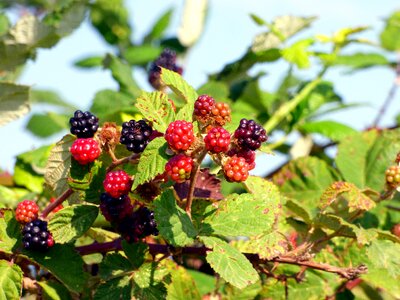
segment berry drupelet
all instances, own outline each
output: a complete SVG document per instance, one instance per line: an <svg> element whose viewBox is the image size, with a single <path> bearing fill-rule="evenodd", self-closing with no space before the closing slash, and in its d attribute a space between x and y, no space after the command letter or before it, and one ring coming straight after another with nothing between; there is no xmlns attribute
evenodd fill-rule
<svg viewBox="0 0 400 300"><path fill-rule="evenodd" d="M226 103L221 102L217 102L212 108L210 115L211 119L211 123L218 126L223 126L231 121L231 110L228 104Z"/></svg>
<svg viewBox="0 0 400 300"><path fill-rule="evenodd" d="M234 136L237 141L237 145L243 150L256 150L260 147L262 143L266 141L268 137L264 128L253 120L242 119L238 127L235 131Z"/></svg>
<svg viewBox="0 0 400 300"><path fill-rule="evenodd" d="M88 111L84 112L77 110L72 118L70 118L70 132L75 135L79 138L89 138L93 137L97 130L99 126L98 118L94 115Z"/></svg>
<svg viewBox="0 0 400 300"><path fill-rule="evenodd" d="M173 150L178 151L182 150L183 151L187 150L194 141L195 139L193 128L193 123L182 120L176 120L178 121L171 122L168 127L165 134L165 138L169 146Z"/></svg>
<svg viewBox="0 0 400 300"><path fill-rule="evenodd" d="M400 166L395 165L390 167L385 171L386 181L387 185L391 187L392 188L396 188L400 186Z"/></svg>
<svg viewBox="0 0 400 300"><path fill-rule="evenodd" d="M112 223L115 222L121 221L123 218L132 213L133 207L130 199L128 195L122 195L116 199L110 195L106 193L102 193L100 197L100 209L106 220Z"/></svg>
<svg viewBox="0 0 400 300"><path fill-rule="evenodd" d="M103 183L104 190L113 197L116 198L124 194L128 194L131 188L132 184L132 180L129 175L123 170L115 170L117 171L112 171L107 173Z"/></svg>
<svg viewBox="0 0 400 300"><path fill-rule="evenodd" d="M143 152L145 148L150 141L150 138L153 132L153 130L151 126L147 124L145 120L141 120L137 121L133 120L128 121L130 122L124 122L122 125L121 137L120 138L120 143L125 145L128 150L135 153L139 153Z"/></svg>
<svg viewBox="0 0 400 300"><path fill-rule="evenodd" d="M53 246L54 242L53 238L51 234L47 228L47 222L38 219L31 222L27 223L24 227L22 231L23 238L22 239L23 245L25 249L32 250L44 251Z"/></svg>
<svg viewBox="0 0 400 300"><path fill-rule="evenodd" d="M100 146L99 145L97 141L92 138L77 138L79 139L75 140L71 147L70 151L73 157L79 164L84 165L90 163L94 161L100 156L101 152Z"/></svg>
<svg viewBox="0 0 400 300"><path fill-rule="evenodd" d="M38 217L39 208L36 202L29 200L24 200L17 205L16 212L15 216L17 221L22 224L28 223L33 221L37 219Z"/></svg>
<svg viewBox="0 0 400 300"><path fill-rule="evenodd" d="M168 176L174 181L178 183L182 183L189 179L193 166L193 159L183 154L178 154L170 159L165 166L165 171Z"/></svg>
<svg viewBox="0 0 400 300"><path fill-rule="evenodd" d="M150 235L158 235L157 225L154 216L154 212L145 207L140 207L131 214L125 217L118 225L117 230L121 235L127 242L138 242L143 238Z"/></svg>
<svg viewBox="0 0 400 300"><path fill-rule="evenodd" d="M183 74L183 69L176 64L176 52L172 50L166 48L154 62L150 65L148 79L149 82L155 89L160 90L164 87L160 77L161 73L161 67L178 73L179 74Z"/></svg>

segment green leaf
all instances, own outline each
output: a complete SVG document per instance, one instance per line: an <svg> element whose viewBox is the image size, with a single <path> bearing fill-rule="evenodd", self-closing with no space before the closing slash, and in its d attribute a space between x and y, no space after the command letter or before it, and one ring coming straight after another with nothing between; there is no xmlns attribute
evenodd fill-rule
<svg viewBox="0 0 400 300"><path fill-rule="evenodd" d="M131 30L129 23L129 13L124 4L124 1L120 0L98 0L91 4L90 15L90 19L92 24L108 43L112 45L121 45L119 46L130 44Z"/></svg>
<svg viewBox="0 0 400 300"><path fill-rule="evenodd" d="M36 89L31 91L31 100L30 98L31 103L46 104L48 104L53 105L72 110L75 110L76 108L75 106L63 100L57 92L49 90L38 90Z"/></svg>
<svg viewBox="0 0 400 300"><path fill-rule="evenodd" d="M157 59L158 57L161 53L162 52L162 48L153 46L151 45L142 45L140 46L133 46L126 49L124 53L124 56L128 63L132 65L144 65Z"/></svg>
<svg viewBox="0 0 400 300"><path fill-rule="evenodd" d="M55 213L50 221L48 225L49 229L53 236L54 240L58 243L68 243L83 235L91 226L95 220L97 216L99 211L97 206L89 205L85 205L75 205L69 206Z"/></svg>
<svg viewBox="0 0 400 300"><path fill-rule="evenodd" d="M122 61L118 58L110 54L107 54L103 61L103 66L111 71L112 77L118 82L121 92L128 94L134 98L138 97L140 93L140 89L138 85L132 76L132 70L130 66Z"/></svg>
<svg viewBox="0 0 400 300"><path fill-rule="evenodd" d="M290 15L286 15L284 16L280 16L274 19L273 24L274 29L278 31L283 36L285 40L291 37L302 30L310 26L312 22L316 20L317 18L313 16L311 17L302 17Z"/></svg>
<svg viewBox="0 0 400 300"><path fill-rule="evenodd" d="M94 114L101 120L106 120L109 122L123 123L122 122L126 121L122 116L124 112L130 115L134 115L138 114L137 108L133 105L134 101L131 96L128 95L121 92L117 92L112 90L101 90L96 93L94 97L92 105L90 111Z"/></svg>
<svg viewBox="0 0 400 300"><path fill-rule="evenodd" d="M243 239L231 242L231 245L238 249L241 253L250 253L257 254L261 259L265 259L269 260L281 255L284 255L288 250L286 237L282 234L273 230L272 232L252 237L247 240L243 240Z"/></svg>
<svg viewBox="0 0 400 300"><path fill-rule="evenodd" d="M131 279L129 275L124 277L118 277L107 281L103 283L98 286L94 295L94 300L104 300L127 299L131 299Z"/></svg>
<svg viewBox="0 0 400 300"><path fill-rule="evenodd" d="M167 286L167 300L194 299L192 300L198 299L202 299L198 290L195 282L191 276L184 267L177 266L171 273L171 282Z"/></svg>
<svg viewBox="0 0 400 300"><path fill-rule="evenodd" d="M368 29L368 27L364 26L358 26L360 27L355 27L343 28L334 33L332 40L334 43L342 46L347 44L352 40L348 39L353 35L364 31Z"/></svg>
<svg viewBox="0 0 400 300"><path fill-rule="evenodd" d="M254 195L245 193L240 195L232 194L225 199L211 205L213 210L206 212L206 216L202 222L201 233L205 235L237 236L244 236L249 237L258 235L272 231L276 216L279 211L277 208L276 197L267 195L263 197L258 197ZM251 210L252 214L248 214Z"/></svg>
<svg viewBox="0 0 400 300"><path fill-rule="evenodd" d="M0 37L7 33L8 30L10 25L10 22L6 14L5 13L1 13L0 16Z"/></svg>
<svg viewBox="0 0 400 300"><path fill-rule="evenodd" d="M325 210L329 207L335 206L335 212L339 215L342 210L348 210L350 213L356 211L361 210L366 211L371 209L375 207L375 202L353 184L348 182L343 182L339 181L334 183L328 188L324 192L321 196L320 201L318 206L321 210ZM345 204L340 200L345 200Z"/></svg>
<svg viewBox="0 0 400 300"><path fill-rule="evenodd" d="M307 49L314 43L314 39L310 38L308 39L301 40L286 48L282 50L282 57L289 62L295 64L298 68L302 69L311 67L310 66L310 57L312 53L312 52Z"/></svg>
<svg viewBox="0 0 400 300"><path fill-rule="evenodd" d="M258 274L244 255L221 239L210 237L201 236L201 240L204 242L205 246L213 250L207 252L206 260L217 273L225 280L237 288L241 289L259 280Z"/></svg>
<svg viewBox="0 0 400 300"><path fill-rule="evenodd" d="M226 284L223 286L224 296L228 299L243 300L258 299L257 295L259 294L262 288L261 283L262 282L258 281L257 282L246 287L242 289L237 288L229 284Z"/></svg>
<svg viewBox="0 0 400 300"><path fill-rule="evenodd" d="M30 111L29 98L29 92L30 88L27 86L14 84L12 83L0 82L0 126L3 126L8 123L21 117L26 114Z"/></svg>
<svg viewBox="0 0 400 300"><path fill-rule="evenodd" d="M73 143L76 138L73 135L69 134L63 137L60 141L56 143L52 149L48 158L46 166L44 175L45 183L54 191L56 196L59 196L69 188L68 180L69 176L69 172L71 163L71 154L69 150ZM77 193L73 196L77 198ZM69 199L74 198L71 195Z"/></svg>
<svg viewBox="0 0 400 300"><path fill-rule="evenodd" d="M394 11L386 21L386 25L380 36L381 44L384 48L390 51L396 51L400 50L400 42L398 38L400 34L400 11Z"/></svg>
<svg viewBox="0 0 400 300"><path fill-rule="evenodd" d="M172 190L168 189L157 198L154 202L154 208L155 218L157 222L157 227L161 235L171 244L175 246L185 246L193 243L197 233L189 217L183 209L178 206Z"/></svg>
<svg viewBox="0 0 400 300"><path fill-rule="evenodd" d="M194 88L185 81L182 76L177 73L167 69L161 67L161 80L178 96L184 100L188 104L194 106L194 102L195 102L198 96Z"/></svg>
<svg viewBox="0 0 400 300"><path fill-rule="evenodd" d="M54 281L38 281L37 284L42 288L43 292L43 299L46 300L68 300L72 299L70 294L68 290L61 284Z"/></svg>
<svg viewBox="0 0 400 300"><path fill-rule="evenodd" d="M34 150L26 152L17 156L17 160L14 169L14 174L13 179L16 184L20 186L23 186L30 190L34 192L40 193L43 189L43 184L44 182L43 175L45 171L45 166L52 146L43 146Z"/></svg>
<svg viewBox="0 0 400 300"><path fill-rule="evenodd" d="M166 297L166 290L164 285L165 277L169 272L167 264L169 263L175 267L176 265L171 262L165 261L160 263L151 262L145 263L137 270L133 274L134 283L132 291L133 295L138 299L154 300L165 299Z"/></svg>
<svg viewBox="0 0 400 300"><path fill-rule="evenodd" d="M376 66L384 66L390 64L387 58L381 54L377 53L364 53L360 52L348 55L341 55L337 56L335 60L333 61L333 65L338 66L342 66L351 68L353 70L360 70Z"/></svg>
<svg viewBox="0 0 400 300"><path fill-rule="evenodd" d="M171 20L171 18L173 11L172 9L169 9L161 15L161 16L153 26L151 30L144 38L144 42L150 42L154 40L159 39L163 36L165 31L169 25Z"/></svg>
<svg viewBox="0 0 400 300"><path fill-rule="evenodd" d="M334 121L317 121L313 122L308 122L300 126L298 129L306 133L317 133L325 136L334 141L339 141L350 135L354 134L358 131L348 126Z"/></svg>
<svg viewBox="0 0 400 300"><path fill-rule="evenodd" d="M62 115L53 112L49 112L45 114L33 114L27 124L25 128L38 137L44 138L49 137L61 131L69 128L68 124L70 116ZM47 126L43 126L44 123Z"/></svg>
<svg viewBox="0 0 400 300"><path fill-rule="evenodd" d="M171 122L175 120L175 114L172 108L171 104L168 100L168 95L161 92L153 92L151 93L143 92L141 96L137 99L136 106L143 115L144 117L152 122L153 128L161 132L165 132L168 126Z"/></svg>
<svg viewBox="0 0 400 300"><path fill-rule="evenodd" d="M100 67L103 65L103 61L104 57L102 56L89 56L78 60L74 62L74 66L81 68L87 69L96 67Z"/></svg>
<svg viewBox="0 0 400 300"><path fill-rule="evenodd" d="M337 181L338 177L334 170L329 167L325 162L315 157L305 157L290 161L287 165L282 168L278 173L273 176L273 182L279 186L281 191L286 197L295 199L307 210L309 215L314 215L313 211L315 210L315 205L319 200L324 191L334 182Z"/></svg>
<svg viewBox="0 0 400 300"><path fill-rule="evenodd" d="M367 249L367 255L370 260L375 268L384 269L388 272L391 277L397 278L400 274L400 258L398 254L400 250L400 244L385 240L374 240L371 244Z"/></svg>
<svg viewBox="0 0 400 300"><path fill-rule="evenodd" d="M349 182L353 183L360 188L365 187L366 175L367 154L369 149L374 142L377 136L377 131L369 131L362 134L357 133L346 138L341 141L338 147L338 153L335 159L335 162L344 179Z"/></svg>
<svg viewBox="0 0 400 300"><path fill-rule="evenodd" d="M75 250L74 246L70 244L59 245L61 244L56 244L45 253L40 253L32 251L24 250L23 253L35 262L46 269L65 285L68 289L74 292L81 292L85 286L88 275L89 274L83 271L84 263L80 255Z"/></svg>
<svg viewBox="0 0 400 300"><path fill-rule="evenodd" d="M0 300L16 299L20 299L21 296L22 286L23 273L19 266L11 263L5 260L0 260Z"/></svg>
<svg viewBox="0 0 400 300"><path fill-rule="evenodd" d="M22 237L21 232L21 227L14 217L14 215L11 210L7 210L2 212L3 215L0 214L0 251L11 254L16 251L16 249L20 246Z"/></svg>
<svg viewBox="0 0 400 300"><path fill-rule="evenodd" d="M220 99L224 99L229 97L229 90L228 86L224 82L212 81L208 81L208 82L199 87L197 91L198 95L201 95L206 94L212 97L218 101L220 101Z"/></svg>
<svg viewBox="0 0 400 300"><path fill-rule="evenodd" d="M169 158L165 152L167 148L167 143L163 137L160 137L153 140L147 145L145 149L141 155L138 166L138 171L136 174L132 188L132 192L138 186L153 179L158 175L164 173L166 163L168 162Z"/></svg>
<svg viewBox="0 0 400 300"><path fill-rule="evenodd" d="M115 277L119 277L123 276L127 274L127 272L132 271L132 267L128 259L119 253L108 253L100 264L99 267L99 275L101 279L106 280L111 279Z"/></svg>
<svg viewBox="0 0 400 300"><path fill-rule="evenodd" d="M133 243L131 244L124 241L122 243L122 248L124 251L127 257L134 268L138 268L143 264L145 260L145 256L148 251L148 247L147 244L143 243Z"/></svg>
<svg viewBox="0 0 400 300"><path fill-rule="evenodd" d="M120 236L118 233L107 230L100 228L95 227L91 227L86 233L86 235L94 240L99 243L111 242L112 241L119 238Z"/></svg>
<svg viewBox="0 0 400 300"><path fill-rule="evenodd" d="M216 282L216 281L215 277L208 274L206 274L202 272L190 269L185 270L189 273L195 282L197 287L198 287L200 294L203 295L211 292L215 290Z"/></svg>
<svg viewBox="0 0 400 300"><path fill-rule="evenodd" d="M22 197L26 195L29 191L23 188L9 188L3 185L0 185L0 208L6 207L9 208L15 208L20 201Z"/></svg>

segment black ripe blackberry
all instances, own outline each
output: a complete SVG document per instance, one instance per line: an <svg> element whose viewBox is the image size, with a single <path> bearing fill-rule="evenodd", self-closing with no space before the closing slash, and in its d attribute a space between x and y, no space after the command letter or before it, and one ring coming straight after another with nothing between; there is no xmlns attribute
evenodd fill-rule
<svg viewBox="0 0 400 300"><path fill-rule="evenodd" d="M168 49L164 49L158 58L150 65L148 81L155 89L159 90L163 88L163 85L160 79L161 69L160 67L171 70L180 74L182 74L183 70L181 67L176 64L176 53L172 50Z"/></svg>
<svg viewBox="0 0 400 300"><path fill-rule="evenodd" d="M23 229L22 232L23 237L22 240L24 248L31 250L45 251L54 244L52 236L49 232L47 228L47 222L37 219L33 221L26 224Z"/></svg>
<svg viewBox="0 0 400 300"><path fill-rule="evenodd" d="M88 111L84 112L77 110L72 118L70 118L70 132L75 135L79 138L89 138L93 137L97 130L99 126L98 118L94 115Z"/></svg>
<svg viewBox="0 0 400 300"><path fill-rule="evenodd" d="M121 235L127 242L138 242L143 238L150 235L158 235L158 231L156 227L157 226L154 217L154 212L145 207L139 207L138 209L128 216L123 219L118 225L117 230Z"/></svg>
<svg viewBox="0 0 400 300"><path fill-rule="evenodd" d="M100 208L102 213L107 220L112 223L117 222L121 220L128 215L132 213L133 207L130 199L128 195L122 195L118 198L114 198L107 193L102 193L100 197Z"/></svg>
<svg viewBox="0 0 400 300"><path fill-rule="evenodd" d="M129 122L125 122L122 124L122 128L120 140L120 143L125 145L128 150L137 153L142 153L150 140L153 130L144 120L135 121L131 119Z"/></svg>
<svg viewBox="0 0 400 300"><path fill-rule="evenodd" d="M234 136L237 141L237 145L243 150L256 150L260 147L262 143L266 141L268 137L264 128L253 120L242 119L238 127L235 131Z"/></svg>

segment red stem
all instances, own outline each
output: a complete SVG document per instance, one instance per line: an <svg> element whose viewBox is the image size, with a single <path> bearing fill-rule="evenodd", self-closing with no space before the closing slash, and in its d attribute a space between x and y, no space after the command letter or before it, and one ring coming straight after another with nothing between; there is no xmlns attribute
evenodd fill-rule
<svg viewBox="0 0 400 300"><path fill-rule="evenodd" d="M46 218L48 215L50 213L58 206L63 203L66 199L74 193L75 192L71 189L67 189L64 193L59 196L55 201L47 205L41 214L41 218Z"/></svg>

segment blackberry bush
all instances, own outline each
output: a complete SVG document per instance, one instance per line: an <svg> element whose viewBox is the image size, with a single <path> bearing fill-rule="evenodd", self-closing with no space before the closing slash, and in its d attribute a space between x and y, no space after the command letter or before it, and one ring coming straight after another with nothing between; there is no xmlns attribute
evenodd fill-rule
<svg viewBox="0 0 400 300"><path fill-rule="evenodd" d="M122 124L122 128L120 140L120 143L125 145L128 150L135 153L139 153L143 152L149 142L153 132L153 130L151 126L147 124L145 120L141 120L137 121L133 120L128 121L130 122L125 122Z"/></svg>

